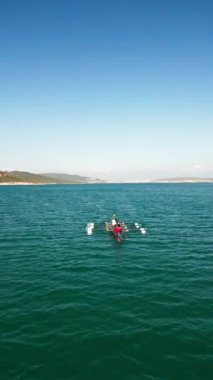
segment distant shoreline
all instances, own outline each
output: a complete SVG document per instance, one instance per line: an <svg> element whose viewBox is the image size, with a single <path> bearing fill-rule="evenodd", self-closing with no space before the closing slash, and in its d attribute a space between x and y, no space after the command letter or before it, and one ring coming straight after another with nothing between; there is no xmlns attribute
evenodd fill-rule
<svg viewBox="0 0 213 380"><path fill-rule="evenodd" d="M92 178L78 175L74 174L58 173L49 173L37 174L29 172L23 171L10 171L0 170L0 185L12 186L31 185L55 185L62 184L60 185L73 184L128 184L161 183L213 183L213 177L209 177L183 176L177 176L156 178L154 177L140 178L140 177L134 180L129 179L123 180L107 180L96 178Z"/></svg>
<svg viewBox="0 0 213 380"><path fill-rule="evenodd" d="M207 180L201 179L203 180L176 180L178 181L172 180L153 180L147 181L149 180L143 181L126 181L120 182L122 181L115 182L117 181L111 182L100 182L70 183L48 183L22 182L0 182L0 186L38 186L43 185L41 186L54 185L90 185L101 184L105 185L116 184L175 184L179 183L181 184L206 183L213 183L213 179L205 179Z"/></svg>
<svg viewBox="0 0 213 380"><path fill-rule="evenodd" d="M4 183L0 183L0 186L9 186L24 185L47 185L51 184L51 185L55 183L40 183L24 182L6 182Z"/></svg>

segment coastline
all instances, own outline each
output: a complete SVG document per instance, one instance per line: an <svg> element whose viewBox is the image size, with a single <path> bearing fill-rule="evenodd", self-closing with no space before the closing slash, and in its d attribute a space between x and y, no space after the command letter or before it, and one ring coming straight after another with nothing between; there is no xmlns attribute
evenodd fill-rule
<svg viewBox="0 0 213 380"><path fill-rule="evenodd" d="M97 184L101 184L105 185L110 184L175 184L179 183L182 184L186 183L190 184L197 183L213 183L213 179L207 179L205 180L176 180L178 181L172 180L154 180L134 181L128 181L120 182L122 181L116 182L96 182L68 183L60 183L54 182L56 183L50 182L52 183L45 182L47 183L41 182L36 183L34 182L0 182L0 186L36 186L45 185L43 186L50 185L73 185L86 184L86 185L90 184L92 185Z"/></svg>
<svg viewBox="0 0 213 380"><path fill-rule="evenodd" d="M50 185L54 184L54 185L57 183L41 183L25 182L2 182L4 183L0 183L0 186L12 186L21 185L19 186L24 185Z"/></svg>

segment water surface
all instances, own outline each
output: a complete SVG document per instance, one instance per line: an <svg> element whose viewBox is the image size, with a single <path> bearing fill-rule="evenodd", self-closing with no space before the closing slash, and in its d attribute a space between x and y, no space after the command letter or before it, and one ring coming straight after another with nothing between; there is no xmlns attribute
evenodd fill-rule
<svg viewBox="0 0 213 380"><path fill-rule="evenodd" d="M1 323L0 350L2 379L43 380L55 379L94 380L98 379L159 380L212 380L213 330L212 274L213 270L213 215L213 184L130 184L126 185L0 186L0 212L1 218L0 241ZM135 231L130 231L120 246L104 230L104 223L114 212L130 226L137 221L149 230L147 235L141 235ZM86 236L85 227L87 222L96 222L96 228L93 236Z"/></svg>

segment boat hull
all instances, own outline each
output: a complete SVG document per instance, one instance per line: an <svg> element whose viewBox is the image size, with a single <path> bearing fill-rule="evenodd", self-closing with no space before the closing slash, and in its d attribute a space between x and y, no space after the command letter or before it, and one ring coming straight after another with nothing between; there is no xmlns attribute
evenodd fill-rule
<svg viewBox="0 0 213 380"><path fill-rule="evenodd" d="M112 234L116 241L120 243L123 239L123 238L122 234L118 234L117 232L117 235L114 231L114 227L111 222L106 222L105 225L106 231L112 233ZM128 228L126 224L122 222L120 224L123 230L123 232L128 232Z"/></svg>
<svg viewBox="0 0 213 380"><path fill-rule="evenodd" d="M112 233L116 241L120 243L123 239L122 235L118 233L115 233L113 230Z"/></svg>

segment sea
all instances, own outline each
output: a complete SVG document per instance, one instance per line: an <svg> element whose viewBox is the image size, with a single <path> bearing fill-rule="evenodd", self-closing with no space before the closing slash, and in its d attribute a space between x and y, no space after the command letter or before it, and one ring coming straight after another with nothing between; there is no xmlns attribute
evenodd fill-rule
<svg viewBox="0 0 213 380"><path fill-rule="evenodd" d="M107 184L73 185L0 186L0 378L4 380L191 380L213 380L213 183L179 183L175 184ZM109 220L114 212L130 228L120 245L111 234L105 231L105 222ZM95 227L91 236L86 234L86 225L94 221ZM145 235L133 226L138 223L147 230Z"/></svg>

